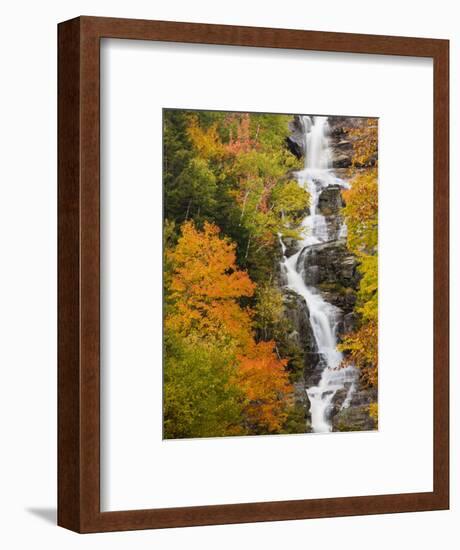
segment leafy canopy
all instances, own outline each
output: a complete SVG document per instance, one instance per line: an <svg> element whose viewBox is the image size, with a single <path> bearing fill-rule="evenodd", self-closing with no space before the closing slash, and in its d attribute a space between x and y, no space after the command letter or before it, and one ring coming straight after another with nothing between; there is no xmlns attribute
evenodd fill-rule
<svg viewBox="0 0 460 550"><path fill-rule="evenodd" d="M253 311L240 302L253 296L256 286L245 271L238 269L236 262L235 245L221 235L218 227L205 221L202 231L198 229L192 221L183 222L178 243L166 251L166 264L170 272L166 278L168 296L165 320L165 331L167 338L165 369L165 399L164 404L165 424L171 437L200 437L210 433L233 435L237 433L268 433L279 430L286 418L291 404L290 395L292 391L286 369L287 360L277 357L274 341L256 342L253 327ZM198 417L182 412L197 408L201 412ZM207 417L213 413L214 421Z"/></svg>

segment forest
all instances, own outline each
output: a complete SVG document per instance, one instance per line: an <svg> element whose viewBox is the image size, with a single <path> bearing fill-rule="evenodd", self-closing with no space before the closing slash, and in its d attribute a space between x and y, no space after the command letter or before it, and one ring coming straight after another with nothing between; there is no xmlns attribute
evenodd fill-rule
<svg viewBox="0 0 460 550"><path fill-rule="evenodd" d="M299 185L298 173L305 169L306 143L296 148L292 136L303 120L295 115L163 109L163 232L164 340L163 435L165 439L317 432L312 425L311 374L329 367L321 359L322 350L315 332L309 300L293 313L293 291L286 282L287 246L301 256L307 227L305 221L320 202L308 185ZM377 130L372 118L334 128L350 146L349 161L338 170L348 185L339 188L340 211L322 217L330 224L340 218L348 232L334 239L333 244L353 257L353 276L348 286L337 283L341 276L314 285L313 293L343 301L345 294L351 303L347 328L339 306L333 306L340 362L333 370L346 370L351 366L357 377L353 392L361 396L357 403L361 416L343 420L330 428L330 432L377 428L378 313L378 233ZM336 390L325 414L331 416L340 391ZM311 247L318 256L323 243ZM349 387L343 400L353 397Z"/></svg>

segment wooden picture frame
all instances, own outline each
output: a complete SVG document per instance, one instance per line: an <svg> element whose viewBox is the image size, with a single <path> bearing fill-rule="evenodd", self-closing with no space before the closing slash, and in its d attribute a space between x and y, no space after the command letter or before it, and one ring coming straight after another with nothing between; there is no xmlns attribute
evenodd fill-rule
<svg viewBox="0 0 460 550"><path fill-rule="evenodd" d="M449 503L449 192L449 42L445 40L200 24L90 17L84 16L58 24L58 67L59 75L58 124L59 138L58 187L59 269L58 300L59 306L58 437L58 524L79 533L330 517L449 509ZM100 121L100 38L108 38L292 49L432 58L434 70L434 345L434 423L433 492L390 494L350 497L105 512L100 510L100 316L99 293L100 274L99 257L100 248L99 143Z"/></svg>

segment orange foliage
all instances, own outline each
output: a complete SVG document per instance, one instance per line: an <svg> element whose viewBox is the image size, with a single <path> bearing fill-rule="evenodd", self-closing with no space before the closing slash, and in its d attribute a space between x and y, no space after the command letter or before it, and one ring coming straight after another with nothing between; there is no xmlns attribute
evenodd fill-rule
<svg viewBox="0 0 460 550"><path fill-rule="evenodd" d="M172 274L169 283L169 294L173 303L166 316L165 327L186 336L192 335L205 339L209 338L232 343L236 352L234 383L242 389L248 401L244 411L249 425L270 431L279 431L285 421L292 391L286 370L287 360L278 358L274 351L275 343L271 341L255 343L252 327L252 313L250 309L242 307L238 301L241 297L251 297L256 287L246 272L236 269L235 245L226 238L219 238L220 230L216 225L205 222L203 231L198 230L192 221L182 224L182 234L175 248L167 251L167 261L172 267Z"/></svg>
<svg viewBox="0 0 460 550"><path fill-rule="evenodd" d="M249 423L265 427L269 431L279 431L287 417L289 397L292 392L292 387L289 383L286 369L287 359L279 359L273 351L274 347L273 341L255 343L247 353L240 356L237 377L238 385L242 388L249 400L249 404L246 408L246 413Z"/></svg>
<svg viewBox="0 0 460 550"><path fill-rule="evenodd" d="M231 130L230 131L230 136L229 143L225 145L225 149L228 154L236 156L242 153L252 150L255 144L255 140L251 139L250 134L250 116L248 112L238 116L237 123L237 135L235 139Z"/></svg>
<svg viewBox="0 0 460 550"><path fill-rule="evenodd" d="M170 284L170 295L175 304L174 310L166 319L167 324L178 332L187 333L194 329L204 334L217 335L222 331L246 344L250 335L251 315L249 309L241 308L237 301L238 298L252 296L256 287L246 272L238 270L236 264L235 245L225 238L219 238L220 229L216 225L205 222L203 231L198 231L192 221L182 224L182 234L175 249L167 252L167 259L173 267L173 273Z"/></svg>
<svg viewBox="0 0 460 550"><path fill-rule="evenodd" d="M264 181L264 186L259 200L258 209L261 213L267 214L271 210L272 206L270 203L272 191L278 181L274 178L266 178Z"/></svg>

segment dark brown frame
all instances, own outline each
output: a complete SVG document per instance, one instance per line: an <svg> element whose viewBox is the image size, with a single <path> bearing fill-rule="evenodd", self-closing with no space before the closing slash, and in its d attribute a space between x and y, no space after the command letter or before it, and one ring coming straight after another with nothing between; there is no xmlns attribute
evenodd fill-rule
<svg viewBox="0 0 460 550"><path fill-rule="evenodd" d="M58 375L58 525L83 533L122 530L299 519L449 509L449 253L449 42L444 40L199 24L89 17L84 16L58 24L58 76L58 125L59 136L58 187L59 270L58 295L59 362ZM434 449L433 492L187 507L178 508L100 512L100 455L99 290L100 215L99 174L100 41L102 37L211 44L421 57L432 57L434 65L434 259Z"/></svg>

